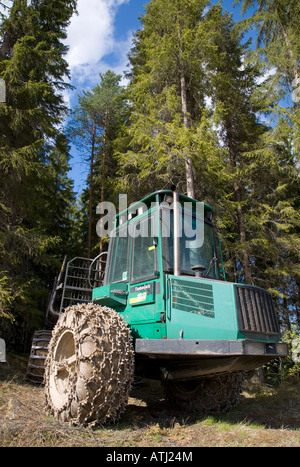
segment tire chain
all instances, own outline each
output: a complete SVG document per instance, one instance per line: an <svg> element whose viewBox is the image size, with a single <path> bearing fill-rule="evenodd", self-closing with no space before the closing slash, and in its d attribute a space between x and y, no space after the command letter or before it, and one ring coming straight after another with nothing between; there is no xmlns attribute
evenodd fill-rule
<svg viewBox="0 0 300 467"><path fill-rule="evenodd" d="M226 375L222 375L214 378L214 382L218 388L217 390L213 388L211 390L209 385L203 384L201 390L201 394L206 401L210 401L210 403L206 405L202 404L202 410L207 413L219 414L222 412L227 411L236 406L240 398L245 378L245 374L242 372L238 373L234 373Z"/></svg>
<svg viewBox="0 0 300 467"><path fill-rule="evenodd" d="M60 318L53 333L46 362L45 381L45 390L46 406L49 412L60 420L69 422L75 425L94 426L117 421L126 408L134 372L134 354L130 330L120 314L109 308L90 303L86 305L76 305L68 308ZM69 375L67 401L58 409L53 403L50 386L50 378L52 373L61 368L67 369ZM73 372L69 363L63 360L59 364L53 360L60 338L64 332L69 330L73 333L76 357L75 370ZM93 350L91 354L87 356L81 351L86 342L92 343ZM83 367L86 371L81 371Z"/></svg>
<svg viewBox="0 0 300 467"><path fill-rule="evenodd" d="M185 394L183 398L177 396L175 388L172 389L172 382L170 386L170 380L163 383L165 395L171 404L182 410L187 410L207 414L218 414L222 412L227 411L237 405L241 394L245 378L245 373L241 372L239 373L235 373L217 376L212 378L203 378L199 383L197 393L188 398L188 393Z"/></svg>

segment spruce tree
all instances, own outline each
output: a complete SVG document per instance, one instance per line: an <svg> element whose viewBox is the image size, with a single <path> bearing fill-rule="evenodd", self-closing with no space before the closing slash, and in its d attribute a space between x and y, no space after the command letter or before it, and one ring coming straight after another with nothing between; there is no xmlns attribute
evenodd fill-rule
<svg viewBox="0 0 300 467"><path fill-rule="evenodd" d="M300 17L300 6L298 0L258 0L255 2L252 0L241 0L235 3L242 3L242 12L245 13L250 6L253 10L253 14L248 19L243 22L245 30L252 25L258 31L256 52L264 58L270 67L274 67L278 73L276 77L285 77L287 85L298 78L299 72L300 41L299 37Z"/></svg>
<svg viewBox="0 0 300 467"><path fill-rule="evenodd" d="M223 14L220 6L211 7L204 16L199 2L160 2L156 0L149 3L130 56L131 67L128 94L132 102L132 113L128 129L129 149L120 155L123 173L129 182L134 178L134 189L139 197L147 191L164 186L172 180L182 189L183 173L186 182L185 154L189 154L193 162L193 177L196 182L196 197L214 206L216 213L216 224L223 241L229 278L235 281L263 286L273 293L283 317L281 302L297 290L298 273L297 258L299 217L297 213L297 170L287 121L273 128L264 122L265 112L275 106L278 101L276 93L267 93L263 76L265 69L259 62L249 63L245 60L250 44L242 44L244 38L228 14ZM184 62L188 109L186 115L183 106L181 79L182 59L188 56L191 61ZM192 24L188 13L197 5L199 9L192 31L186 26ZM181 31L184 42L178 41L178 23L183 25ZM186 13L182 22L178 19L184 8ZM289 309L296 308L289 299Z"/></svg>
<svg viewBox="0 0 300 467"><path fill-rule="evenodd" d="M152 174L154 166L157 179L156 183L166 185L172 181L180 185L191 197L195 197L195 173L194 160L195 154L193 140L195 129L201 120L205 94L205 73L202 65L205 60L202 44L206 39L203 27L204 11L208 4L206 0L181 1L161 0L152 0L146 8L146 12L141 20L142 26L136 35L133 49L130 55L131 66L129 96L133 104L130 132L132 150L125 155L122 160L124 167L128 170L138 166L144 186L146 180L153 184Z"/></svg>
<svg viewBox="0 0 300 467"><path fill-rule="evenodd" d="M241 0L237 3L242 3L242 11L246 12L252 6L252 14L245 20L241 21L240 26L245 30L252 28L257 31L257 39L253 52L247 56L251 60L260 60L264 65L266 74L270 74L269 79L265 80L265 94L272 96L273 101L265 111L273 121L273 125L277 124L279 119L283 117L290 125L290 133L294 141L295 155L299 154L300 144L300 98L299 94L300 74L300 41L299 37L300 21L300 8L298 0L259 0L254 4L253 0Z"/></svg>
<svg viewBox="0 0 300 467"><path fill-rule="evenodd" d="M227 217L229 223L228 238L232 239L230 243L230 255L234 260L235 279L249 284L253 283L252 270L252 252L251 241L258 233L249 227L250 211L255 217L255 209L257 196L264 185L264 180L259 181L257 174L266 161L263 159L261 137L269 129L264 125L258 122L257 114L261 109L253 100L253 96L257 88L256 82L261 73L256 66L247 65L242 63L246 46L241 46L241 38L232 20L225 12L223 16L220 5L212 8L208 14L208 27L210 31L210 40L214 47L214 52L208 55L207 66L207 71L210 78L210 93L216 119L219 126L219 136L221 141L225 146L223 164L227 174L224 187L223 196L217 203L222 209L223 223ZM222 183L221 176L218 182Z"/></svg>
<svg viewBox="0 0 300 467"><path fill-rule="evenodd" d="M31 329L37 327L37 323L43 316L47 301L47 287L51 286L53 272L59 266L61 253L60 242L70 228L68 210L73 195L70 181L67 176L69 155L68 148L61 126L66 108L62 94L66 86L65 81L69 71L64 56L67 50L61 41L66 38L66 28L75 9L75 1L38 1L14 0L8 16L3 19L0 30L0 76L6 83L6 102L0 105L0 249L1 265L0 276L9 286L9 298L6 291L1 287L0 314L9 311L12 318L19 323L19 331L23 332L24 346L28 344L27 339Z"/></svg>
<svg viewBox="0 0 300 467"><path fill-rule="evenodd" d="M84 190L81 196L81 204L82 216L88 226L88 230L84 235L87 239L87 254L90 258L98 252L95 250L99 243L96 233L96 206L103 201L115 201L117 197L118 177L118 163L115 157L115 147L120 127L124 125L128 117L128 106L125 99L124 88L120 85L121 75L117 75L110 69L105 74L100 74L100 83L90 91L85 91L78 98L78 105L71 111L68 127L68 133L69 141L74 144L88 162L89 168L87 182L88 188ZM100 241L100 253L104 248L103 241Z"/></svg>
<svg viewBox="0 0 300 467"><path fill-rule="evenodd" d="M261 262L259 266L265 273L261 278L263 285L267 286L277 298L277 302L285 325L288 329L293 324L299 325L299 253L300 249L299 232L300 219L299 214L299 162L300 130L298 88L299 84L299 60L300 44L299 39L300 13L298 1L259 0L255 3L251 0L243 0L242 4L244 13L249 7L253 7L253 14L240 25L245 29L253 27L257 30L258 38L254 50L248 54L248 60L251 64L259 59L269 77L262 82L260 95L265 101L265 115L269 120L271 127L264 139L265 152L273 163L264 184L270 191L262 190L266 198L261 198L260 211L260 223L265 233L265 240L261 245L265 250L265 255L261 255Z"/></svg>

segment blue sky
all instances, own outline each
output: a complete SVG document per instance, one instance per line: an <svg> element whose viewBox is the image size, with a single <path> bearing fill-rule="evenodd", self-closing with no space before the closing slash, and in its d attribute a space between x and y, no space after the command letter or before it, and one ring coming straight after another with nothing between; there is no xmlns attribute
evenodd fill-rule
<svg viewBox="0 0 300 467"><path fill-rule="evenodd" d="M146 0L78 0L78 15L74 16L69 27L67 43L70 47L67 59L70 67L72 79L71 84L76 87L74 91L69 91L65 96L70 108L77 102L77 94L81 94L83 89L92 89L99 81L99 73L103 73L108 69L112 69L119 74L123 74L128 63L128 53L131 47L132 34L140 27L139 17L144 13L144 5L149 2ZM80 155L72 149L71 171L69 175L74 181L75 192L80 192L84 187L88 168L81 161ZM241 20L241 6L232 7L233 0L223 0L222 4L224 9L233 13L234 20ZM216 4L218 0L212 0L212 3Z"/></svg>

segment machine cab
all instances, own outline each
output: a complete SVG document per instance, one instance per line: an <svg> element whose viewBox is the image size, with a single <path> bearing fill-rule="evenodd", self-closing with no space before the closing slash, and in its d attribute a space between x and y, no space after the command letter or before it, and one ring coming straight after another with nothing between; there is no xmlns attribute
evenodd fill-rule
<svg viewBox="0 0 300 467"><path fill-rule="evenodd" d="M108 263L105 279L105 284L128 281L132 284L148 278L158 277L164 273L174 273L174 239L176 235L174 231L174 200L172 191L160 191L149 196L140 202L132 206L126 211L119 214L116 219L116 226L111 235L111 239ZM220 275L217 252L217 248L212 221L213 208L180 194L178 204L180 222L178 236L180 244L179 251L180 274L194 276L199 274L203 277L214 279L220 279Z"/></svg>
<svg viewBox="0 0 300 467"><path fill-rule="evenodd" d="M135 331L136 336L150 338L162 338L166 336L168 286L168 278L175 275L185 276L189 278L201 277L206 280L220 280L220 271L217 247L212 220L213 211L211 207L171 190L165 190L154 193L120 213L116 217L114 229L111 233L106 269L103 287L98 288L93 290L93 301L112 307L123 314L124 318Z"/></svg>

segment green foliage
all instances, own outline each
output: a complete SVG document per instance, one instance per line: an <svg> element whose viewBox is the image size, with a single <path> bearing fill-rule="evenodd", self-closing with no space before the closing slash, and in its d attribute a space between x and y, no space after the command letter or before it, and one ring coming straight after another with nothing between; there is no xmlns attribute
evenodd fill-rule
<svg viewBox="0 0 300 467"><path fill-rule="evenodd" d="M226 269L230 280L259 285L269 290L273 295L282 324L288 328L293 321L300 322L298 293L299 281L299 187L299 159L297 149L297 105L285 114L277 105L287 88L282 87L280 92L272 71L275 61L259 61L257 53L254 57L248 44L244 44L240 26L235 24L230 16L218 5L205 9L208 3L201 1L183 2L152 0L146 8L146 13L141 19L141 28L136 34L130 60L128 96L132 106L132 113L123 140L127 142L119 151L120 170L127 188L137 199L158 188L168 187L172 182L184 193L187 189L188 175L185 169L187 155L191 158L195 185L195 197L215 207L216 225L223 244ZM276 36L271 19L271 5L279 3L262 0L259 4L260 43L266 56L270 53L268 47ZM295 4L293 2L286 11L286 22ZM278 76L291 68L278 66ZM185 109L182 85L183 78L185 85ZM256 21L255 15L246 25ZM284 9L280 7L280 14L284 16ZM286 60L291 64L291 56Z"/></svg>
<svg viewBox="0 0 300 467"><path fill-rule="evenodd" d="M89 166L87 182L88 187L82 192L78 206L77 218L80 232L79 234L82 254L85 256L94 257L98 254L100 241L100 249L107 248L106 241L99 239L96 234L96 225L98 221L96 217L96 208L99 202L108 201L117 202L118 189L122 190L121 184L118 178L118 164L114 153L116 144L122 145L120 132L128 118L128 105L125 98L124 88L120 85L121 75L117 75L109 69L105 74L100 74L100 83L90 91L84 91L82 95L78 95L78 103L71 112L67 130L69 141L75 145L84 157L84 163Z"/></svg>
<svg viewBox="0 0 300 467"><path fill-rule="evenodd" d="M9 312L9 310L15 298L13 292L12 288L9 285L9 279L8 277L4 275L4 276L0 278L0 318L2 317L11 320L13 323L13 317ZM2 274L5 274L5 271L3 271Z"/></svg>
<svg viewBox="0 0 300 467"><path fill-rule="evenodd" d="M66 137L62 128L67 111L62 95L69 72L65 57L67 49L63 42L71 15L76 11L76 2L59 0L14 0L7 18L1 17L0 38L0 77L6 81L7 102L0 105L0 324L15 346L28 344L27 337L42 318L46 307L47 292L64 255L98 255L99 241L96 235L96 206L101 201L118 202L118 193L127 193L129 202L139 200L152 191L176 184L180 190L214 206L216 228L222 241L227 279L262 286L272 293L283 329L291 333L300 331L299 287L300 283L299 254L300 249L299 172L300 118L298 102L290 102L293 83L299 72L299 6L297 1L243 0L243 9L254 8L254 14L238 25L219 5L211 6L207 0L152 0L147 6L130 53L129 85L126 90L120 85L122 77L109 70L100 76L99 84L90 91L83 92L71 113ZM80 150L88 167L87 187L76 201L69 176L69 143ZM243 40L243 31L254 26L259 34L255 50ZM280 363L275 372L298 372L290 359ZM106 238L100 244L100 251L107 248ZM12 320L17 331L9 333Z"/></svg>
<svg viewBox="0 0 300 467"><path fill-rule="evenodd" d="M64 58L67 48L61 41L66 38L66 28L75 7L75 1L32 1L16 0L10 9L8 17L3 19L0 29L0 75L6 84L6 102L0 104L0 234L1 328L5 328L7 344L23 350L28 344L28 336L43 317L47 302L48 288L52 288L53 275L59 267L62 250L68 247L68 238L71 227L71 212L73 200L72 183L67 176L69 168L69 149L61 127L66 109L61 90L66 88L65 79L68 74L68 67ZM15 324L14 331L9 330L5 318L9 317Z"/></svg>
<svg viewBox="0 0 300 467"><path fill-rule="evenodd" d="M290 326L293 322L299 327L299 242L299 201L300 197L299 188L299 111L299 102L292 102L292 89L298 85L300 44L298 31L300 23L299 8L299 2L293 1L258 0L255 4L252 0L243 0L243 11L247 11L249 7L254 7L253 14L247 19L241 22L240 27L246 30L251 27L255 28L258 33L258 39L255 50L249 53L247 60L253 63L260 60L265 70L266 79L261 82L257 95L266 98L265 105L265 112L273 126L265 137L265 153L270 163L270 177L266 186L270 188L265 193L265 202L261 201L259 209L264 212L262 221L264 225L267 250L270 259L265 259L265 277L269 279L268 287L277 299L278 310L286 328L290 330Z"/></svg>
<svg viewBox="0 0 300 467"><path fill-rule="evenodd" d="M290 330L285 332L283 336L283 341L289 345L289 356L284 358L277 359L271 362L264 366L264 370L266 377L266 382L273 385L277 386L282 383L287 382L291 382L298 379L300 375L300 335L299 328L293 325Z"/></svg>
<svg viewBox="0 0 300 467"><path fill-rule="evenodd" d="M261 55L267 62L269 67L275 67L277 75L277 79L280 79L280 75L285 77L285 85L293 80L298 73L298 69L300 46L299 34L300 16L300 9L298 0L281 0L280 2L276 0L259 0L254 3L253 0L241 0L235 3L242 3L242 11L246 12L249 7L254 7L254 12L252 16L244 21L242 25L244 29L254 26L258 30L257 47L255 53Z"/></svg>
<svg viewBox="0 0 300 467"><path fill-rule="evenodd" d="M297 329L295 325L293 325L289 331L286 331L283 337L284 341L288 343L290 347L291 357L293 364L289 374L293 375L297 373L299 377L300 369L300 333Z"/></svg>
<svg viewBox="0 0 300 467"><path fill-rule="evenodd" d="M142 21L143 27L137 32L130 56L131 68L128 96L132 104L131 122L128 130L129 142L129 149L119 156L124 176L130 179L131 173L138 173L138 193L155 188L167 186L171 183L177 184L181 190L194 196L195 163L201 157L195 139L201 136L200 124L204 116L203 112L206 80L203 65L205 61L205 46L207 37L204 25L204 10L209 2L202 0L177 2L156 0L149 3Z"/></svg>

